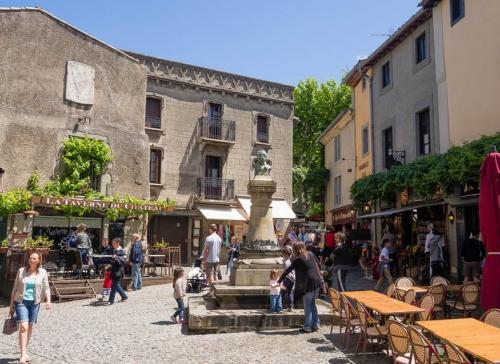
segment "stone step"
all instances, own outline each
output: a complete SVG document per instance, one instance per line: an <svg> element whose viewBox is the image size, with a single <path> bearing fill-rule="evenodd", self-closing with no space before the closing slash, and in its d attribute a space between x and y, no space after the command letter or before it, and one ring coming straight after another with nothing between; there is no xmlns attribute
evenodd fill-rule
<svg viewBox="0 0 500 364"><path fill-rule="evenodd" d="M298 328L302 326L304 321L304 312L301 308L290 312L284 310L281 314L273 313L269 313L267 309L237 309L233 310L225 309L209 309L214 307L210 302L206 302L203 297L190 297L188 302L189 308L189 314L188 327L189 333L199 334L240 332L249 331L274 330L294 328ZM322 325L330 325L332 319L331 306L323 301L317 300L318 313Z"/></svg>

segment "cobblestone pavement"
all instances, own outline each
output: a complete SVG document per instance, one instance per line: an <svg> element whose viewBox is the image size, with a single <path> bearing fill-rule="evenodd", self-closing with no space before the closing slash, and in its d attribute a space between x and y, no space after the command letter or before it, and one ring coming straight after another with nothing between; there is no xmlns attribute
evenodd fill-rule
<svg viewBox="0 0 500 364"><path fill-rule="evenodd" d="M212 335L187 335L185 328L178 324L172 324L169 319L176 305L172 295L171 284L151 287L146 287L139 291L129 293L129 300L123 303L118 302L111 306L100 306L89 300L55 303L50 311L42 309L29 351L35 364L44 363L242 363L368 363L378 363L389 362L384 355L367 354L365 358L354 356L351 349L347 351L338 333L330 334L330 327L322 327L320 331L310 334L298 334L297 330L254 332ZM18 357L17 334L0 337L0 363L17 363ZM360 277L361 273L353 272L348 282L354 289L373 288L373 282ZM0 310L0 317L6 317L7 309L4 305Z"/></svg>

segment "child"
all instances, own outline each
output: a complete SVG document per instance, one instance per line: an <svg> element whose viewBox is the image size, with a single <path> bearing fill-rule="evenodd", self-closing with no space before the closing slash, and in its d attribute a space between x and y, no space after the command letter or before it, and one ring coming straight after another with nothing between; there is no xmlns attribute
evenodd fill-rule
<svg viewBox="0 0 500 364"><path fill-rule="evenodd" d="M184 277L184 270L181 268L176 268L174 271L174 278L173 282L174 292L174 297L177 302L178 307L175 312L171 317L171 320L175 323L179 322L180 324L184 323L184 306L183 297L185 296L186 286L186 280L182 277ZM177 321L177 316L179 316L179 321Z"/></svg>
<svg viewBox="0 0 500 364"><path fill-rule="evenodd" d="M109 297L111 290L112 285L111 272L111 264L110 266L109 264L105 266L104 271L104 279L102 289L102 301L105 302L109 301Z"/></svg>
<svg viewBox="0 0 500 364"><path fill-rule="evenodd" d="M288 311L291 312L293 311L294 303L294 290L293 290L295 279L295 275L293 271L287 275L283 281L283 286L281 290L281 299L284 303L286 297L288 300ZM285 246L282 253L283 255L283 270L285 270L291 265L292 249L290 246Z"/></svg>
<svg viewBox="0 0 500 364"><path fill-rule="evenodd" d="M279 275L277 270L273 269L270 273L270 284L269 282L270 290L270 307L269 312L280 313L282 312L282 303L280 291L280 285L278 282Z"/></svg>

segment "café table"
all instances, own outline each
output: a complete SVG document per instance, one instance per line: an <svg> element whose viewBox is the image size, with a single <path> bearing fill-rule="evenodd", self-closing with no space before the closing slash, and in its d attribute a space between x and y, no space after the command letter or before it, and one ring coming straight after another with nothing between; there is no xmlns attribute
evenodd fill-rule
<svg viewBox="0 0 500 364"><path fill-rule="evenodd" d="M500 329L482 322L473 318L462 318L458 319L435 320L425 321L417 321L416 324L429 332L434 336L450 342L454 344L464 351L477 358L488 363L500 363Z"/></svg>
<svg viewBox="0 0 500 364"><path fill-rule="evenodd" d="M412 315L424 312L425 310L421 308L392 298L378 292L373 291L351 291L342 293L347 297L353 299L363 304L364 306L377 312L382 316L403 315Z"/></svg>
<svg viewBox="0 0 500 364"><path fill-rule="evenodd" d="M98 254L94 254L93 253L92 258L112 258L113 256L114 255Z"/></svg>

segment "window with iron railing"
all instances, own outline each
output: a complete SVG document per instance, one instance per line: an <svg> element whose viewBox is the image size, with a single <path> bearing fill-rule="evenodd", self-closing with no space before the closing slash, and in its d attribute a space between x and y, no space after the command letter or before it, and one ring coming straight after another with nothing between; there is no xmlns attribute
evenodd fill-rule
<svg viewBox="0 0 500 364"><path fill-rule="evenodd" d="M161 129L161 100L154 98L148 97L146 100L146 105L145 126L148 128Z"/></svg>
<svg viewBox="0 0 500 364"><path fill-rule="evenodd" d="M150 183L159 184L161 183L161 167L162 151L161 149L151 148L150 151L150 164L149 179Z"/></svg>
<svg viewBox="0 0 500 364"><path fill-rule="evenodd" d="M234 200L235 195L234 192L234 180L230 180L226 179L209 177L199 177L197 180L197 195L199 199L204 200L215 200L230 201Z"/></svg>
<svg viewBox="0 0 500 364"><path fill-rule="evenodd" d="M258 115L257 118L257 128L256 141L261 143L265 143L268 144L269 142L269 118L266 116L262 115Z"/></svg>

